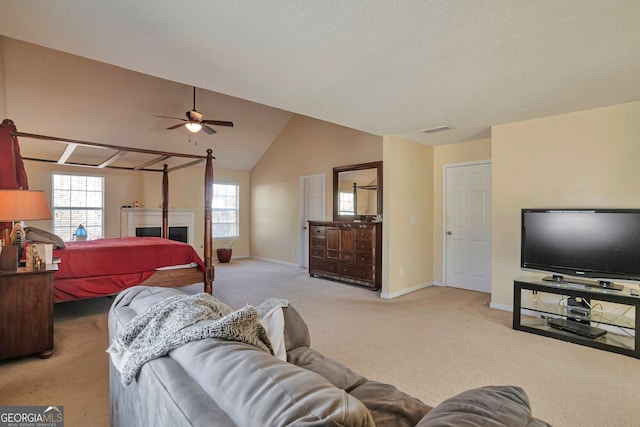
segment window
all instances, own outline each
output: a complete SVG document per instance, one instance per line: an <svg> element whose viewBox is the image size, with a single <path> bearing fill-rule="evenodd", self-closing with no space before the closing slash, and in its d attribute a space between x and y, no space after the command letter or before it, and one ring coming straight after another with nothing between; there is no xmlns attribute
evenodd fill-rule
<svg viewBox="0 0 640 427"><path fill-rule="evenodd" d="M239 237L239 186L235 184L213 184L212 215L212 234L214 238L230 238Z"/></svg>
<svg viewBox="0 0 640 427"><path fill-rule="evenodd" d="M339 215L355 215L354 208L354 198L353 192L339 192Z"/></svg>
<svg viewBox="0 0 640 427"><path fill-rule="evenodd" d="M81 223L87 231L88 239L95 239L104 237L103 228L103 200L104 178L99 176L90 176L53 174L53 216L54 220L53 231L65 241L73 240L75 231Z"/></svg>

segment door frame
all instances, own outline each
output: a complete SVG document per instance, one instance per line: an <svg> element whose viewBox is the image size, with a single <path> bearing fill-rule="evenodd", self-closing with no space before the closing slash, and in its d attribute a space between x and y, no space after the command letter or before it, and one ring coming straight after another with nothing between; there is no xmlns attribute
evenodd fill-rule
<svg viewBox="0 0 640 427"><path fill-rule="evenodd" d="M301 176L299 178L298 203L298 267L304 267L305 243L305 227L308 227L304 216L306 203L305 194L305 179L320 177L321 178L323 190L322 205L323 220L326 213L326 174L320 173L321 174L316 174Z"/></svg>
<svg viewBox="0 0 640 427"><path fill-rule="evenodd" d="M442 223L442 232L441 236L442 242L442 286L447 286L447 241L446 237L447 225L447 169L457 167L461 167L481 165L488 164L492 166L491 158L486 160L481 160L464 162L443 164L442 169L443 188L442 195L442 204L443 208ZM491 217L491 221L493 217L493 210L492 208ZM490 256L492 256L491 252Z"/></svg>

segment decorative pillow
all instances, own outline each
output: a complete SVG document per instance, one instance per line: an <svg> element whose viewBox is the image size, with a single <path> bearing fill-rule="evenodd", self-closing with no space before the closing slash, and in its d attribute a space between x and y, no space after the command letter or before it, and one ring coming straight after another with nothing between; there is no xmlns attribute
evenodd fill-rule
<svg viewBox="0 0 640 427"><path fill-rule="evenodd" d="M26 237L26 241L34 243L49 243L55 245L56 249L61 249L65 247L63 240L57 235L48 231L34 227L25 227Z"/></svg>
<svg viewBox="0 0 640 427"><path fill-rule="evenodd" d="M436 426L441 427L476 426L491 427L514 426L541 427L550 425L533 417L527 396L522 388L515 386L487 386L466 391L443 402L432 410L418 423L416 427Z"/></svg>

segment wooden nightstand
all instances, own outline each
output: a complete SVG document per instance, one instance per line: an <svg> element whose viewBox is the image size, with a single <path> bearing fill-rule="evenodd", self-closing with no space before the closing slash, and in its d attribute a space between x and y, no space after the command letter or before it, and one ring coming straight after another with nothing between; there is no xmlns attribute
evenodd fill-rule
<svg viewBox="0 0 640 427"><path fill-rule="evenodd" d="M54 275L57 269L57 265L50 265L45 269L36 271L22 267L15 271L0 271L0 360L33 354L37 354L42 358L49 358L53 351L53 291Z"/></svg>

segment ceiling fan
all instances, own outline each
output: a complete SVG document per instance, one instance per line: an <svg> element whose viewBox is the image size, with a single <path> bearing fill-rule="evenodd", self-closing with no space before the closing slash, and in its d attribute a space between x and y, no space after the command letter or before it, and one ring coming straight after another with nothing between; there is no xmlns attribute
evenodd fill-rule
<svg viewBox="0 0 640 427"><path fill-rule="evenodd" d="M190 132L196 133L202 130L209 135L215 134L217 132L208 125L232 127L234 126L233 122L226 121L202 119L203 114L197 111L195 107L196 101L196 88L194 85L193 90L193 109L186 112L186 119L182 118L156 115L156 117L173 119L182 121L183 122L166 128L169 130L175 129L184 125Z"/></svg>

